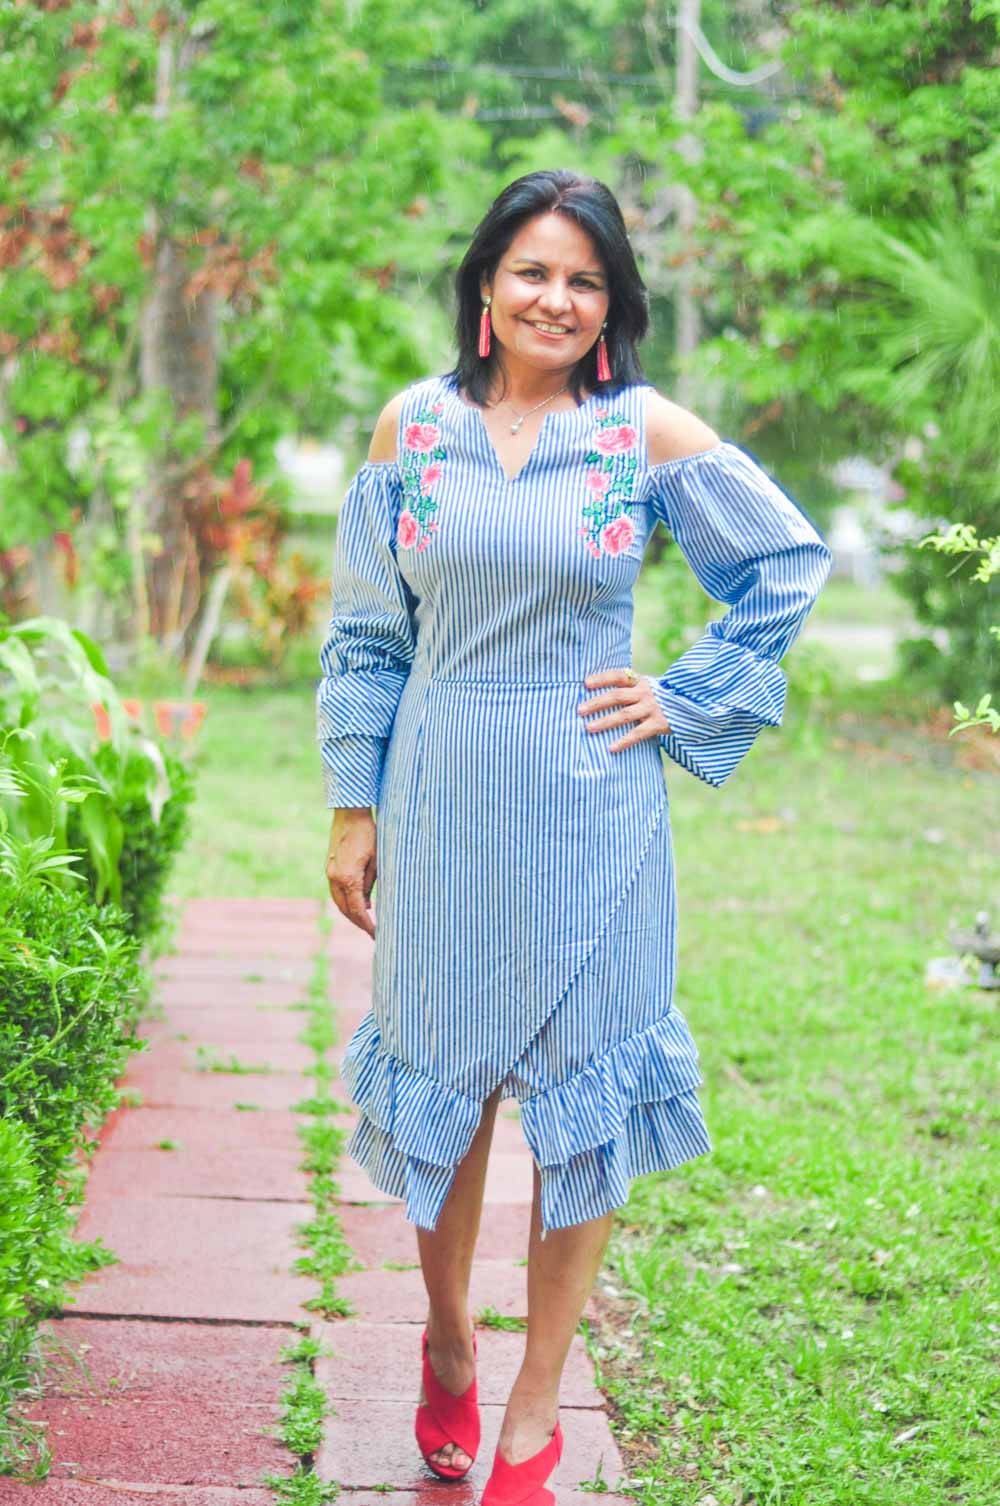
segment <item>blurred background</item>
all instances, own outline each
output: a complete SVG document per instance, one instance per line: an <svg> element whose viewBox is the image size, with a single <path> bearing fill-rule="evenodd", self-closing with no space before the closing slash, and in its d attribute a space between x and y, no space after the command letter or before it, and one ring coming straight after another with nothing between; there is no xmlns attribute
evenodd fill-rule
<svg viewBox="0 0 1000 1506"><path fill-rule="evenodd" d="M920 8L634 0L429 0L411 14L381 0L345 4L107 7L52 3L5 12L0 269L0 604L11 619L57 613L100 640L116 670L171 688L313 675L338 503L383 401L408 380L451 366L451 274L483 209L510 178L537 166L566 165L600 175L620 198L652 297L653 331L644 354L650 381L756 453L801 503L835 548L836 570L803 639L849 684L892 681L940 705L985 693L996 680L995 585L971 579L979 559L916 546L929 533L958 521L996 535L1000 470L995 17L970 7ZM703 603L662 597L668 632L694 631ZM654 573L671 550L661 534L647 563ZM655 665L656 607L642 625Z"/></svg>
<svg viewBox="0 0 1000 1506"><path fill-rule="evenodd" d="M619 1229L597 1349L640 1500L651 1503L931 1503L996 1499L987 1235L996 1210L983 1151L995 1133L996 995L931 964L954 951L952 927L998 911L1000 460L1000 14L993 0L484 0L106 3L0 5L0 884L14 885L22 933L70 960L92 944L35 891L67 889L75 852L94 899L119 901L146 942L163 929L163 895L322 895L327 825L312 714L339 505L383 403L406 382L451 367L452 275L474 227L499 189L527 169L562 166L597 174L619 197L651 296L648 379L754 454L794 497L832 545L835 571L783 666L790 682L786 715L722 791L667 767L682 897L681 1001L702 1046L716 1153L684 1179L644 1181ZM658 674L718 615L662 527L651 540L636 592L635 665ZM31 986L43 1012L48 986L40 963Z"/></svg>

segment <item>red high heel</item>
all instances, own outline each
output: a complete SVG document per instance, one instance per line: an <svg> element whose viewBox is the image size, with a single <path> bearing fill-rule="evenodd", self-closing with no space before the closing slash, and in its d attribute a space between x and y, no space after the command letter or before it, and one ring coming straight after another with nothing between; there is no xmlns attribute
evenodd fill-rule
<svg viewBox="0 0 1000 1506"><path fill-rule="evenodd" d="M556 1496L543 1484L559 1463L563 1450L563 1434L558 1420L550 1442L539 1452L516 1466L503 1459L497 1447L492 1472L482 1497L481 1506L555 1506Z"/></svg>
<svg viewBox="0 0 1000 1506"><path fill-rule="evenodd" d="M430 1362L426 1328L422 1337L422 1378L426 1402L418 1405L415 1421L415 1436L424 1461L434 1474L445 1480L463 1479L471 1467L459 1468L432 1462L430 1456L451 1444L462 1450L473 1462L480 1443L481 1426L477 1398L477 1380L475 1376L467 1391L457 1396L447 1390L438 1379ZM476 1339L473 1333L473 1349L476 1354Z"/></svg>

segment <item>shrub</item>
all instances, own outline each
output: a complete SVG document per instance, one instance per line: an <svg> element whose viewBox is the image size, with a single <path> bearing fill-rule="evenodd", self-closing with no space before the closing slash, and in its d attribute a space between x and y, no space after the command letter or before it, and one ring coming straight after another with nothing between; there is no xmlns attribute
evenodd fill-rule
<svg viewBox="0 0 1000 1506"><path fill-rule="evenodd" d="M106 804L97 809L94 796L71 810L67 822L67 842L80 851L79 870L95 899L103 899L102 873L97 854L97 824L114 821L117 877L114 892L130 933L144 941L152 941L163 927L163 894L172 864L188 835L194 790L193 775L185 762L169 749L163 750L163 790L170 790L162 804L148 793L146 772L136 757L121 756L111 744L103 744L94 756L91 768L105 783Z"/></svg>
<svg viewBox="0 0 1000 1506"><path fill-rule="evenodd" d="M131 725L96 644L56 619L37 619L0 630L0 716L7 731L0 746L0 775L6 766L9 777L6 789L0 787L2 826L23 842L48 842L53 856L79 853L78 871L98 904L110 899L129 915L128 928L144 941L151 941L162 922L162 896L172 861L187 832L194 782L183 761ZM109 740L98 742L94 706L102 708Z"/></svg>
<svg viewBox="0 0 1000 1506"><path fill-rule="evenodd" d="M0 874L0 1320L0 1420L32 1380L35 1323L64 1300L63 1286L108 1259L101 1247L73 1242L71 1230L84 1187L79 1155L91 1142L90 1133L119 1101L115 1084L131 1051L140 1045L134 1029L141 992L137 940L127 933L123 913L108 906L98 910L81 895L36 880L25 887ZM22 1424L0 1427L0 1474L24 1463L25 1451L38 1454L41 1445Z"/></svg>

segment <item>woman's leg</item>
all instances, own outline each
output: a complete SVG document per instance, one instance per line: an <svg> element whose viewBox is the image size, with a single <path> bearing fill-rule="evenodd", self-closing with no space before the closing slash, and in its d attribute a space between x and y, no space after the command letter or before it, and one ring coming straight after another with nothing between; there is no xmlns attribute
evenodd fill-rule
<svg viewBox="0 0 1000 1506"><path fill-rule="evenodd" d="M499 1089L484 1105L481 1122L467 1154L459 1164L453 1182L434 1231L416 1230L423 1275L429 1301L427 1328L429 1353L433 1370L445 1388L457 1396L466 1391L474 1378L475 1370L468 1300L472 1262L480 1221L487 1163L499 1097ZM463 1450L450 1444L430 1456L434 1462L457 1469L465 1469L471 1462Z"/></svg>
<svg viewBox="0 0 1000 1506"><path fill-rule="evenodd" d="M524 1359L508 1401L499 1441L502 1457L515 1465L544 1449L552 1434L557 1420L559 1386L568 1351L606 1250L613 1222L612 1213L568 1228L549 1231L541 1240L540 1179L537 1167L535 1171L528 1267L528 1328Z"/></svg>

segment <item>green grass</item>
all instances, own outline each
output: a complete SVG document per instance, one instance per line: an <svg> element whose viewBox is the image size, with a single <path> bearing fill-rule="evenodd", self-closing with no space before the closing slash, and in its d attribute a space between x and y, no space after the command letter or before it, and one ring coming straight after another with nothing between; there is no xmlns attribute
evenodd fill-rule
<svg viewBox="0 0 1000 1506"><path fill-rule="evenodd" d="M887 626L904 632L912 620L911 606L893 587L888 578L871 587L861 586L846 576L832 576L818 598L810 614L809 623L849 623L859 626Z"/></svg>
<svg viewBox="0 0 1000 1506"><path fill-rule="evenodd" d="M316 1079L316 1093L292 1106L302 1120L296 1128L304 1153L300 1168L308 1173L312 1217L296 1229L298 1240L307 1253L295 1259L293 1270L313 1277L321 1287L316 1297L306 1300L304 1307L327 1318L346 1315L350 1305L335 1295L336 1278L355 1265L342 1233L336 1211L338 1189L334 1176L345 1136L334 1120L344 1109L332 1096L328 1087L336 1071L328 1056L336 1043L334 1012L329 993L329 961L322 946L315 955L304 1002L307 1020L299 1039L312 1050L316 1059L306 1071ZM326 1351L316 1336L305 1334L282 1352L281 1359L293 1367L291 1379L282 1396L282 1413L277 1435L298 1458L294 1472L287 1476L265 1475L264 1480L279 1506L330 1506L340 1496L337 1483L323 1480L315 1471L315 1460L322 1441L324 1420L335 1411L315 1375L315 1360ZM330 928L325 917L318 928L317 940L324 943Z"/></svg>
<svg viewBox="0 0 1000 1506"><path fill-rule="evenodd" d="M680 944L677 998L700 1046L712 1155L638 1184L620 1222L603 1280L613 1289L590 1336L636 1496L649 1506L935 1506L981 1506L1000 1497L995 1455L1000 1297L996 1280L995 1146L996 998L973 990L942 995L924 987L926 959L948 954L947 929L997 902L997 775L961 768L961 737L930 743L904 687L861 685L843 689L825 726L801 721L793 709L781 731L767 730L732 781L717 791L666 764L677 867ZM320 895L327 828L312 727L311 687L278 692L211 692L193 837L176 886L182 894ZM332 1280L344 1256L318 1207L314 1258ZM323 1131L305 1149L321 1166L332 1150Z"/></svg>
<svg viewBox="0 0 1000 1506"><path fill-rule="evenodd" d="M198 692L209 706L196 751L197 787L190 838L175 868L170 892L182 900L201 895L216 897L263 895L278 897L316 897L325 894L324 862L330 819L325 807L319 753L315 738L312 684L305 682L287 689L242 691L209 687Z"/></svg>
<svg viewBox="0 0 1000 1506"><path fill-rule="evenodd" d="M722 1506L931 1506L998 1499L996 1193L996 997L981 992L935 993L923 985L926 959L947 953L948 919L971 916L997 895L996 775L962 773L902 734L895 740L882 726L870 734L878 756L829 735L812 751L767 733L736 778L719 792L675 775L670 782L680 910L679 1005L688 1017L702 1053L703 1102L714 1146L711 1156L637 1184L614 1241L605 1319L593 1339L639 1499L650 1506L692 1506L709 1494Z"/></svg>
<svg viewBox="0 0 1000 1506"><path fill-rule="evenodd" d="M267 1063L249 1063L241 1061L232 1051L227 1058L220 1057L212 1048L201 1045L196 1045L196 1070L233 1075L270 1075L274 1069Z"/></svg>
<svg viewBox="0 0 1000 1506"><path fill-rule="evenodd" d="M521 1332L526 1330L527 1325L525 1321L520 1318L502 1315L496 1308L490 1305L485 1305L474 1314L474 1322L477 1327L483 1327L501 1331Z"/></svg>

